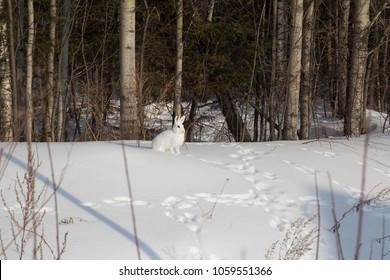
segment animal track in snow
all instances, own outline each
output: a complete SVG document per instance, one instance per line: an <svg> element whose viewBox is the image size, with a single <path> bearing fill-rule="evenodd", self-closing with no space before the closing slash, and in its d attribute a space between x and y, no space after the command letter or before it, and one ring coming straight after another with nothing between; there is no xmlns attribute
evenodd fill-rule
<svg viewBox="0 0 390 280"><path fill-rule="evenodd" d="M241 155L246 155L254 152L253 151L252 149L246 149L240 146L239 146L240 148L241 149L236 152Z"/></svg>
<svg viewBox="0 0 390 280"><path fill-rule="evenodd" d="M170 209L187 209L196 206L196 202L185 200L184 200L177 197L171 196L162 201L161 204L163 207Z"/></svg>
<svg viewBox="0 0 390 280"><path fill-rule="evenodd" d="M286 230L287 229L289 225L289 221L286 219L281 219L277 218L273 220L272 220L269 222L271 227L275 229L277 229L282 232Z"/></svg>
<svg viewBox="0 0 390 280"><path fill-rule="evenodd" d="M199 218L194 214L189 212L185 212L184 214L180 215L175 213L171 211L166 211L165 214L168 217L172 219L176 222L182 223L187 226L187 228L191 231L195 233L199 233L203 230L199 224L202 220L203 219Z"/></svg>
<svg viewBox="0 0 390 280"><path fill-rule="evenodd" d="M250 189L248 193L238 194L222 194L218 195L214 194L209 194L205 195L204 193L196 194L191 197L189 197L190 199L201 200L212 203L231 205L245 206L249 206L264 205L268 204L268 201L263 198L265 197L260 196Z"/></svg>
<svg viewBox="0 0 390 280"><path fill-rule="evenodd" d="M342 187L346 187L348 185L335 180L332 180L332 183L338 186Z"/></svg>
<svg viewBox="0 0 390 280"><path fill-rule="evenodd" d="M274 180L278 177L276 175L270 172L260 172L260 175L265 178L270 180Z"/></svg>
<svg viewBox="0 0 390 280"><path fill-rule="evenodd" d="M390 171L386 171L378 168L373 168L375 167L371 168L378 172L382 174L388 176L386 177L390 177Z"/></svg>
<svg viewBox="0 0 390 280"><path fill-rule="evenodd" d="M262 159L272 153L272 151L260 151L246 147L242 145L235 143L227 144L221 144L222 147L230 148L234 148L237 150L229 154L229 156L232 160L229 162L224 162L200 158L201 161L219 168L224 168L239 174L242 175L248 181L254 185L260 180L274 180L278 177L276 175L266 171L261 172L250 162Z"/></svg>
<svg viewBox="0 0 390 280"><path fill-rule="evenodd" d="M295 169L303 173L307 174L311 176L315 176L314 175L316 171L316 170L310 167L303 165L299 166L296 166Z"/></svg>
<svg viewBox="0 0 390 280"><path fill-rule="evenodd" d="M314 169L305 165L296 165L295 163L288 160L284 160L282 161L290 165L294 166L295 169L301 172L310 176L314 176L317 171Z"/></svg>
<svg viewBox="0 0 390 280"><path fill-rule="evenodd" d="M249 148L239 145L234 146L237 148L236 152L230 154L230 157L235 158L236 160L236 158L244 160L257 160L262 158L271 154L271 151L268 151L256 150L252 148Z"/></svg>
<svg viewBox="0 0 390 280"><path fill-rule="evenodd" d="M288 221L291 216L291 209L297 207L296 200L286 199L283 192L278 192L273 188L274 180L278 180L278 175L272 172L265 170L258 170L254 162L263 159L272 155L272 151L285 144L278 144L266 145L272 147L267 151L262 151L251 149L249 145L230 144L228 145L222 145L232 151L228 154L230 159L224 163L207 159L199 159L204 162L213 166L226 169L240 175L254 187L244 193L230 194L223 192L222 194L208 193L197 193L188 195L183 198L170 197L164 200L162 205L170 210L180 209L179 205L188 205L190 208L196 205L205 211L209 210L214 205L220 205L236 207L259 207L274 217L270 226L281 231L285 230L288 225ZM305 166L295 166L295 164L288 162L300 171L309 175L314 174L315 170ZM209 206L204 207L203 203L209 203Z"/></svg>
<svg viewBox="0 0 390 280"><path fill-rule="evenodd" d="M231 164L227 166L230 169L234 172L238 173L242 175L253 175L257 173L257 172L256 168L248 163L244 163L240 164Z"/></svg>
<svg viewBox="0 0 390 280"><path fill-rule="evenodd" d="M149 206L150 204L149 202L141 200L135 200L131 201L129 197L123 196L119 197L115 197L112 199L105 199L104 198L103 203L116 206L126 206L130 205L130 202L132 205L141 206Z"/></svg>
<svg viewBox="0 0 390 280"><path fill-rule="evenodd" d="M254 187L260 192L267 192L272 190L273 186L270 184L266 182L262 181L254 181Z"/></svg>
<svg viewBox="0 0 390 280"><path fill-rule="evenodd" d="M321 155L325 157L329 157L332 158L336 157L336 154L332 152L327 152L317 151L313 151L316 153Z"/></svg>
<svg viewBox="0 0 390 280"><path fill-rule="evenodd" d="M267 193L266 191L260 192L256 190L249 189L247 193L233 194L228 194L224 193L220 194L202 193L198 193L191 195L186 195L183 199L175 197L169 197L161 203L166 209L184 209L191 208L197 205L201 202L207 202L213 204L221 204L233 206L241 206L248 207L263 206L267 205L271 203L279 203L278 199L276 194ZM283 204L283 207L292 206L293 202L290 201Z"/></svg>
<svg viewBox="0 0 390 280"><path fill-rule="evenodd" d="M303 196L299 198L301 201L306 201L308 202L315 201L318 199L314 196Z"/></svg>
<svg viewBox="0 0 390 280"><path fill-rule="evenodd" d="M221 166L225 164L225 163L218 161L208 160L201 158L200 160L208 164L219 166Z"/></svg>
<svg viewBox="0 0 390 280"><path fill-rule="evenodd" d="M81 204L83 207L89 207L93 208L97 206L97 204L95 203L89 202L85 202Z"/></svg>

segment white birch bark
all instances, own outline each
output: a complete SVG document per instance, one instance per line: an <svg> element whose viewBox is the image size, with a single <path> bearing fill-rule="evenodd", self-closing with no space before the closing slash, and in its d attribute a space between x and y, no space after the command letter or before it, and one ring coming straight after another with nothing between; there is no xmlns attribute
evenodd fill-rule
<svg viewBox="0 0 390 280"><path fill-rule="evenodd" d="M292 27L291 34L291 42L289 64L288 69L287 100L284 120L283 137L284 140L297 140L298 116L299 94L300 90L301 70L302 42L303 16L303 0L291 0Z"/></svg>
<svg viewBox="0 0 390 280"><path fill-rule="evenodd" d="M207 16L207 21L211 23L213 18L213 14L215 5L215 0L211 0L210 3Z"/></svg>
<svg viewBox="0 0 390 280"><path fill-rule="evenodd" d="M182 86L182 82L183 60L183 0L177 0L177 16L176 39L177 48L176 53L176 72L175 86L174 105L174 116L181 116L181 104Z"/></svg>
<svg viewBox="0 0 390 280"><path fill-rule="evenodd" d="M120 32L120 74L121 90L120 127L122 139L139 139L138 107L137 96L136 76L135 53L135 0L121 0L120 13L120 25L121 23Z"/></svg>
<svg viewBox="0 0 390 280"><path fill-rule="evenodd" d="M50 43L48 56L47 63L47 77L46 92L47 98L45 122L45 141L50 142L54 140L54 133L53 129L54 127L53 123L54 115L53 117L55 89L54 84L54 57L55 53L56 31L56 19L57 15L56 0L50 0L50 22L49 39Z"/></svg>
<svg viewBox="0 0 390 280"><path fill-rule="evenodd" d="M7 25L5 21L1 20L0 23L0 141L5 142L13 141L13 119L12 100L11 77L7 39ZM0 10L5 13L4 0L0 0Z"/></svg>
<svg viewBox="0 0 390 280"><path fill-rule="evenodd" d="M362 128L363 118L365 118L364 105L364 97L366 68L368 52L368 39L370 24L369 12L370 0L357 0L355 3L354 18L354 27L351 62L349 93L349 103L351 107L349 116L346 121L347 129L347 135L352 136L360 136Z"/></svg>
<svg viewBox="0 0 390 280"><path fill-rule="evenodd" d="M26 103L26 110L25 114L26 130L25 128L26 136L26 140L29 144L32 142L33 133L32 128L33 130L33 103L32 90L33 68L33 48L35 31L34 24L34 17L33 0L28 0L27 6L28 8L28 34L26 46L26 85L25 89Z"/></svg>

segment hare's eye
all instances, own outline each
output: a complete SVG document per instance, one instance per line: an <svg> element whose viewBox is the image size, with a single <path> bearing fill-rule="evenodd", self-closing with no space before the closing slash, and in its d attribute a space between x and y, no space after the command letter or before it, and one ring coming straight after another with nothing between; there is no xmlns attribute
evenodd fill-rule
<svg viewBox="0 0 390 280"><path fill-rule="evenodd" d="M180 125L176 126L179 128L180 128Z"/></svg>

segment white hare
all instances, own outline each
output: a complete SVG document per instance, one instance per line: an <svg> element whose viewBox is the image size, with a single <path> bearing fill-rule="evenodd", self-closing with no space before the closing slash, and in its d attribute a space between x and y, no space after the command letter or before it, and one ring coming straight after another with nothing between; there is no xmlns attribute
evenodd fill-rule
<svg viewBox="0 0 390 280"><path fill-rule="evenodd" d="M155 137L152 142L152 149L158 151L166 152L169 151L172 153L176 153L180 154L180 147L184 144L185 130L183 124L185 116L180 117L176 115L174 123L171 129L166 130L162 132Z"/></svg>

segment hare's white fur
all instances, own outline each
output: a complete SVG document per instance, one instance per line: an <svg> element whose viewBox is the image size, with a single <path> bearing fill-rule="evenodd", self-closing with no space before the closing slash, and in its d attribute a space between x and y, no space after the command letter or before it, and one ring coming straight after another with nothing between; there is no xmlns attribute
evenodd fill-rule
<svg viewBox="0 0 390 280"><path fill-rule="evenodd" d="M152 149L157 151L166 152L168 151L172 153L176 153L180 154L180 147L184 144L185 130L183 124L185 116L180 117L176 115L174 123L172 128L164 131L155 137L152 142Z"/></svg>

